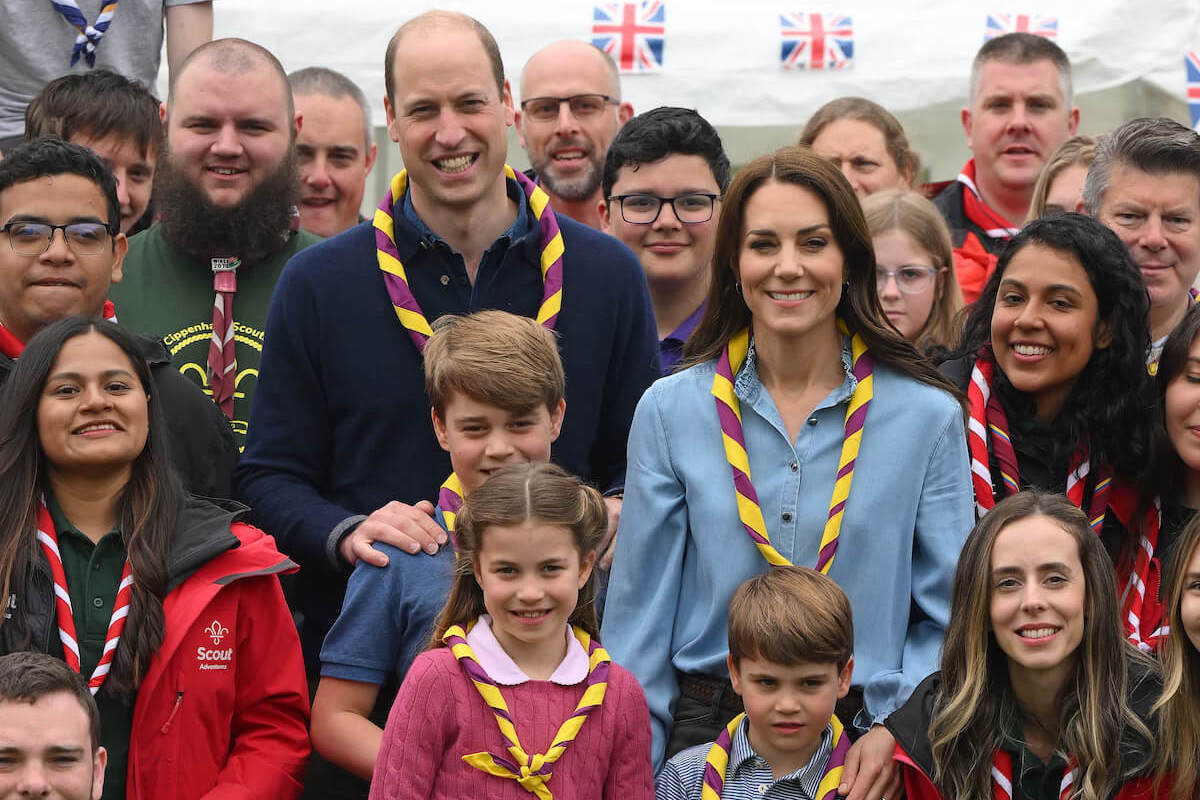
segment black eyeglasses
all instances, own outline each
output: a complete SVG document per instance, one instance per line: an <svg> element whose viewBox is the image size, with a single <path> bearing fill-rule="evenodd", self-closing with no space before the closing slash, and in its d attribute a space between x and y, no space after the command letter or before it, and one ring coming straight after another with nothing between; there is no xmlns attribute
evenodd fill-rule
<svg viewBox="0 0 1200 800"><path fill-rule="evenodd" d="M536 97L521 101L521 109L527 116L538 122L549 122L557 119L562 103L568 103L572 115L577 119L583 120L596 117L609 105L618 105L620 100L603 94L581 94L568 97Z"/></svg>
<svg viewBox="0 0 1200 800"><path fill-rule="evenodd" d="M11 249L17 254L26 255L40 255L49 249L56 230L62 230L68 246L78 255L90 255L102 252L111 234L109 226L95 222L77 222L60 225L28 221L11 221L0 228L8 237Z"/></svg>
<svg viewBox="0 0 1200 800"><path fill-rule="evenodd" d="M608 196L607 201L617 201L620 205L622 217L625 222L635 224L652 224L659 218L663 204L669 204L680 223L695 224L706 222L712 218L715 202L719 195L710 193L690 193L673 197L663 197L642 193Z"/></svg>

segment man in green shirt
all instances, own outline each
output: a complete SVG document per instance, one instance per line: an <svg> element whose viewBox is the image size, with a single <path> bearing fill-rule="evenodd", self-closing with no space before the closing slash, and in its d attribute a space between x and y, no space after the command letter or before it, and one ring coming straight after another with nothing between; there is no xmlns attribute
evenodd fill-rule
<svg viewBox="0 0 1200 800"><path fill-rule="evenodd" d="M131 239L122 283L111 291L122 325L163 338L178 369L206 390L230 420L240 448L244 443L263 342L267 305L277 279L287 259L319 238L298 228L294 207L299 193L293 146L302 120L294 111L291 92L281 65L267 50L241 39L221 39L199 47L180 68L161 113L166 125L167 147L160 169L155 200L163 221Z"/></svg>

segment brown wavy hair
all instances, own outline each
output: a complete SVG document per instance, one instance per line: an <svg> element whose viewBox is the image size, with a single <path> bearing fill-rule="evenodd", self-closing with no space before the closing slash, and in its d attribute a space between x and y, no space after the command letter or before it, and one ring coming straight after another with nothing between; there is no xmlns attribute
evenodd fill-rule
<svg viewBox="0 0 1200 800"><path fill-rule="evenodd" d="M43 557L36 541L36 520L41 497L48 490L47 462L37 434L37 404L62 347L71 339L94 332L114 342L129 359L148 401L148 434L145 447L132 463L131 475L117 502L117 520L133 576L131 605L123 635L102 690L115 697L128 698L134 694L166 632L163 606L168 580L166 561L168 542L184 500L184 492L169 461L166 425L160 405L151 394L153 386L148 366L131 335L115 324L99 318L69 317L47 326L30 340L0 393L0 597L6 598L18 586L23 592L35 563ZM0 631L6 644L24 641L27 647L40 648L25 618L17 614L10 620L0 619ZM12 634L1 629L13 625Z"/></svg>
<svg viewBox="0 0 1200 800"><path fill-rule="evenodd" d="M1075 539L1083 572L1085 590L1083 638L1077 651L1075 668L1063 690L1059 714L1059 739L1056 750L1064 758L1074 754L1083 772L1071 795L1076 800L1107 800L1128 776L1120 771L1120 755L1142 755L1149 764L1153 747L1149 730L1128 705L1127 666L1130 661L1150 662L1126 642L1119 615L1113 566L1099 538L1091 530L1086 516L1063 496L1029 490L1003 499L976 524L966 541L954 577L949 621L941 657L941 694L936 703L929 732L934 762L934 779L944 797L960 800L992 800L991 774L985 766L1005 743L1005 732L1021 724L1005 657L995 638L990 621L992 552L998 535L1012 523L1038 515L1047 519ZM1146 764L1126 770L1130 774Z"/></svg>
<svg viewBox="0 0 1200 800"><path fill-rule="evenodd" d="M852 332L860 333L876 363L882 363L909 377L945 391L961 400L963 394L886 321L876 290L875 259L871 237L858 198L841 171L806 147L789 146L756 158L737 173L723 199L717 227L710 286L703 318L685 346L685 367L717 358L730 340L752 322L752 316L738 289L739 256L743 234L745 209L751 196L769 181L796 185L817 195L827 210L831 231L845 258L844 277L846 283L835 311Z"/></svg>
<svg viewBox="0 0 1200 800"><path fill-rule="evenodd" d="M810 147L826 126L842 119L857 120L871 125L880 131L884 138L886 149L907 185L911 186L920 172L920 158L910 144L902 125L894 115L881 105L862 97L847 96L834 99L820 107L807 122L799 137L798 145Z"/></svg>
<svg viewBox="0 0 1200 800"><path fill-rule="evenodd" d="M581 562L597 550L607 530L607 512L600 493L555 464L533 462L504 468L472 492L457 515L455 535L457 543L456 566L449 597L436 623L429 645L430 649L443 646L442 637L453 625L465 625L487 612L482 591L475 577L474 569L487 528L517 526L531 520L566 527L571 531ZM583 628L592 638L598 638L599 630L595 607L595 570L579 592L578 601L568 620L569 624Z"/></svg>
<svg viewBox="0 0 1200 800"><path fill-rule="evenodd" d="M1162 639L1159 648L1163 672L1163 691L1153 710L1159 715L1160 743L1158 767L1159 776L1172 775L1171 800L1186 800L1200 796L1200 768L1196 757L1200 747L1200 654L1186 635L1181 615L1181 603L1188 584L1188 566L1200 543L1200 516L1193 516L1180 535L1174 551L1173 559L1164 577L1163 588L1170 634Z"/></svg>

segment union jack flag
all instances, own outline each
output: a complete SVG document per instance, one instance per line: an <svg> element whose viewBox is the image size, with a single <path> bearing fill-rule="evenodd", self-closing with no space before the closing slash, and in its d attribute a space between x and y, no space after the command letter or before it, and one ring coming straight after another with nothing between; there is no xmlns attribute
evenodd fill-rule
<svg viewBox="0 0 1200 800"><path fill-rule="evenodd" d="M1058 31L1058 19L1054 17L1047 17L1024 14L988 14L985 29L985 41L1010 33L1021 32L1034 34L1050 39L1056 39Z"/></svg>
<svg viewBox="0 0 1200 800"><path fill-rule="evenodd" d="M1200 52L1188 52L1185 58L1187 77L1186 93L1192 127L1200 132Z"/></svg>
<svg viewBox="0 0 1200 800"><path fill-rule="evenodd" d="M784 68L813 69L845 68L852 64L854 48L852 17L843 15L833 14L793 12L780 14L781 36L781 63Z"/></svg>
<svg viewBox="0 0 1200 800"><path fill-rule="evenodd" d="M632 3L602 3L594 6L592 33L592 43L613 57L622 72L635 72L656 71L662 68L665 36L665 5L663 0L645 0Z"/></svg>

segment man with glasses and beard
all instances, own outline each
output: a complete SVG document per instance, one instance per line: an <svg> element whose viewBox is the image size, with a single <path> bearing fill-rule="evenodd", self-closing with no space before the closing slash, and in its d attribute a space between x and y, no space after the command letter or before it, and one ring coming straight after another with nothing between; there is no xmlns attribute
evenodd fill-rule
<svg viewBox="0 0 1200 800"><path fill-rule="evenodd" d="M515 114L519 138L532 166L532 175L551 200L552 207L559 213L597 229L602 227L597 207L601 199L601 177L608 148L620 127L634 115L632 105L621 100L619 73L611 57L591 44L573 40L553 42L533 55L523 68L520 81L521 104Z"/></svg>
<svg viewBox="0 0 1200 800"><path fill-rule="evenodd" d="M166 147L157 176L155 200L162 221L130 240L123 282L111 292L123 324L131 329L163 337L178 369L201 385L230 420L240 447L244 443L262 347L268 302L280 273L290 256L320 239L299 229L296 209L299 187L293 146L300 126L285 73L277 59L262 47L241 39L221 39L202 46L192 53L175 77L167 104L160 110L166 126Z"/></svg>

